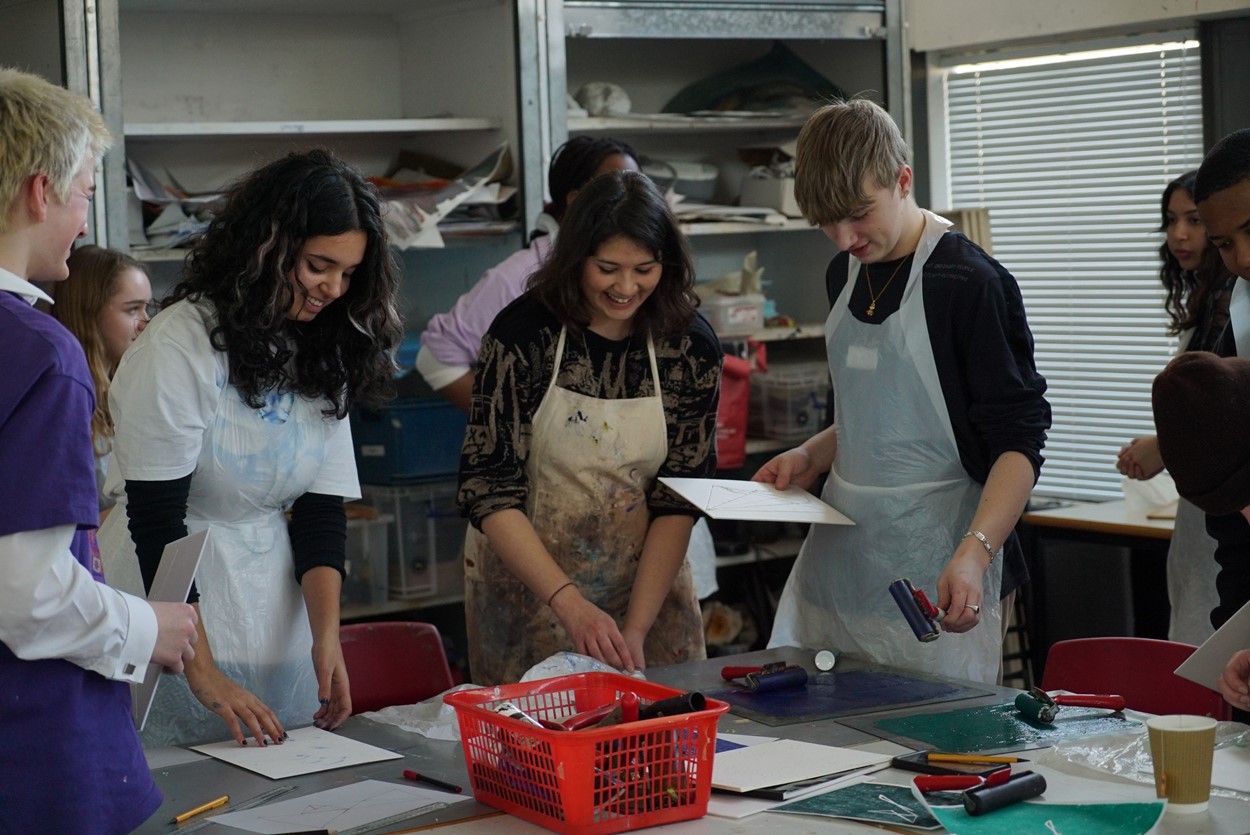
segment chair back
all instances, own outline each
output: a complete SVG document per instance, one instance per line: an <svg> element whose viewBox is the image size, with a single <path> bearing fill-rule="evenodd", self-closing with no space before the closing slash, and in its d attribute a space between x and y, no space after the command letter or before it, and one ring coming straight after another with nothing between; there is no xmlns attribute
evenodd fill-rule
<svg viewBox="0 0 1250 835"><path fill-rule="evenodd" d="M381 709L386 706L416 703L453 687L452 678L439 631L432 623L392 621L386 622L348 624L340 627L340 639L348 673L354 714Z"/></svg>
<svg viewBox="0 0 1250 835"><path fill-rule="evenodd" d="M1123 695L1130 709L1158 715L1173 714L1205 715L1221 720L1231 719L1231 708L1217 692L1175 675L1174 670L1194 652L1195 646L1163 640L1129 637L1097 637L1060 641L1051 646L1046 659L1041 687L1045 690L1063 689L1076 693L1111 694Z"/></svg>

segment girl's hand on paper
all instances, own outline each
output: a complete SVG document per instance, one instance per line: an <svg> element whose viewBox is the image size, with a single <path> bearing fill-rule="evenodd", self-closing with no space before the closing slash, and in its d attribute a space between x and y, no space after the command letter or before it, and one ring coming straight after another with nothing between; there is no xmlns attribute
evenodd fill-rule
<svg viewBox="0 0 1250 835"><path fill-rule="evenodd" d="M762 466L752 477L753 481L772 484L779 490L786 490L792 483L804 489L810 488L820 474L814 465L808 452L804 447L797 447L777 455Z"/></svg>
<svg viewBox="0 0 1250 835"><path fill-rule="evenodd" d="M352 706L347 670L340 643L336 640L314 642L312 650L313 663L318 682L318 696L321 707L313 716L315 726L325 730L333 730L339 727L351 716Z"/></svg>
<svg viewBox="0 0 1250 835"><path fill-rule="evenodd" d="M202 662L198 658L186 668L187 681L192 693L207 709L216 714L224 721L232 737L241 745L247 745L243 725L259 745L280 744L286 738L286 734L277 716L264 702L221 672L209 658Z"/></svg>

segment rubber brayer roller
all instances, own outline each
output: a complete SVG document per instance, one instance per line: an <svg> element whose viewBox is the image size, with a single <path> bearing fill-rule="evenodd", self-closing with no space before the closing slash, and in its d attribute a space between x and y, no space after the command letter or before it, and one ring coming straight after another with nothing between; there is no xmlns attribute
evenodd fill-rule
<svg viewBox="0 0 1250 835"><path fill-rule="evenodd" d="M935 641L939 636L938 624L944 614L930 602L923 591L915 588L908 578L900 578L889 585L889 592L894 598L908 624L918 639L923 642Z"/></svg>

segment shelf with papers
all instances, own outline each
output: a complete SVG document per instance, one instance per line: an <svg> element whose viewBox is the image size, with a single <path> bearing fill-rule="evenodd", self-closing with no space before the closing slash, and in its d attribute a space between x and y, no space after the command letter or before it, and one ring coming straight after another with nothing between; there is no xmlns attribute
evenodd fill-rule
<svg viewBox="0 0 1250 835"><path fill-rule="evenodd" d="M661 113L652 114L641 113L604 117L568 117L568 129L570 133L622 133L665 131L694 133L727 131L740 132L755 130L768 131L784 130L797 133L805 122L806 116L774 115L736 115L710 116Z"/></svg>
<svg viewBox="0 0 1250 835"><path fill-rule="evenodd" d="M689 237L702 236L803 231L815 229L803 218L787 218L783 223L774 223L743 221L707 221L681 222L680 226L684 234Z"/></svg>
<svg viewBox="0 0 1250 835"><path fill-rule="evenodd" d="M128 140L199 140L235 136L258 136L380 134L417 134L422 133L499 130L501 126L499 120L467 117L441 118L250 121L174 122L141 122L124 124L124 133Z"/></svg>

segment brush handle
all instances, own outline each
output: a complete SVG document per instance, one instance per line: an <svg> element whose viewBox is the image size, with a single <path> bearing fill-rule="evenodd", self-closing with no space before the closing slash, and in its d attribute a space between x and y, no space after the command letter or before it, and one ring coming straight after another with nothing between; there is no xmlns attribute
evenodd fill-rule
<svg viewBox="0 0 1250 835"><path fill-rule="evenodd" d="M749 674L759 672L762 668L759 666L724 666L721 671L721 675L724 680L730 680L738 678L742 678Z"/></svg>

